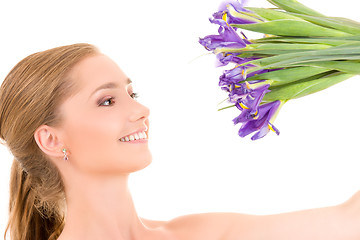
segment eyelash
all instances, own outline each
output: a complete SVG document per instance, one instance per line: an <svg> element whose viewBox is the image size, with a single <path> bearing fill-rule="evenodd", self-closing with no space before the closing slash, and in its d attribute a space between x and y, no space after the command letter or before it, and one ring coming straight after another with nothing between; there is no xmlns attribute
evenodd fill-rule
<svg viewBox="0 0 360 240"><path fill-rule="evenodd" d="M116 97L110 97L108 98L103 101L99 103L98 102L98 106L110 106L114 104L115 98ZM130 97L134 99L138 98L138 93L132 93L131 92ZM106 102L111 100L112 102L112 104L106 105L103 104Z"/></svg>

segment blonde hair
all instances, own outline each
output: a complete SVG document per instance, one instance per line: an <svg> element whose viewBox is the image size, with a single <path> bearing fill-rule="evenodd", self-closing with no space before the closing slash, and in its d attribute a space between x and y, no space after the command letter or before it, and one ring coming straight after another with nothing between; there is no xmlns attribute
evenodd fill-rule
<svg viewBox="0 0 360 240"><path fill-rule="evenodd" d="M34 132L41 125L57 126L61 124L61 117L57 109L61 103L77 91L76 81L71 79L70 72L74 65L87 56L98 54L98 50L91 44L74 44L55 48L33 54L20 61L9 73L0 87L0 137L9 149L14 157L11 173L10 186L9 220L4 239L8 230L12 240L41 240L56 239L60 234L64 225L65 204L64 195L64 187L59 172L38 146L34 138Z"/></svg>

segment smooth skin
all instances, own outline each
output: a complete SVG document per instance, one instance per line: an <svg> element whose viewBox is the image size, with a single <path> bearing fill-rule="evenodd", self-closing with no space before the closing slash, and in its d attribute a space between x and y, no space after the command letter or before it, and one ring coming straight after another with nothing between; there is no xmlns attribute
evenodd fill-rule
<svg viewBox="0 0 360 240"><path fill-rule="evenodd" d="M165 222L142 219L137 214L128 187L129 174L144 168L152 162L147 140L135 142L123 142L119 139L141 130L148 133L149 125L149 109L135 100L130 80L113 61L104 55L99 54L84 59L72 69L71 78L78 86L78 91L61 105L60 110L63 120L61 126L53 127L42 125L35 131L34 138L41 149L50 158L60 171L65 187L67 210L65 226L59 240L97 239L122 240L257 240L356 240L360 239L360 194L356 194L347 202L337 206L268 216L257 216L234 213L214 213L187 215ZM67 148L68 161L63 160L63 148Z"/></svg>

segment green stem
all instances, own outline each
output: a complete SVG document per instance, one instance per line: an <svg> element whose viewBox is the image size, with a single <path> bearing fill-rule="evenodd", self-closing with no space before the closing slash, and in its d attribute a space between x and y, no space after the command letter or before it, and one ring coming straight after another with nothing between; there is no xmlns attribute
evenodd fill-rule
<svg viewBox="0 0 360 240"><path fill-rule="evenodd" d="M235 107L235 105L232 105L228 106L218 109L218 111L220 111L230 108Z"/></svg>

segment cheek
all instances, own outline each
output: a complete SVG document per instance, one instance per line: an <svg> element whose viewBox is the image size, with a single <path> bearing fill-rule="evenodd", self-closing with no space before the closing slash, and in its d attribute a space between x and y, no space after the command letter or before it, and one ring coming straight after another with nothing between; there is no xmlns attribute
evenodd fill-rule
<svg viewBox="0 0 360 240"><path fill-rule="evenodd" d="M145 167L151 162L151 154L148 149L147 145L140 146L131 144L125 144L119 141L119 138L129 133L126 120L122 118L120 114L115 115L108 112L103 114L87 115L83 113L79 113L76 117L69 118L66 125L67 139L66 143L70 153L69 160L81 171L96 173L120 173L136 171Z"/></svg>
<svg viewBox="0 0 360 240"><path fill-rule="evenodd" d="M73 118L69 125L69 132L74 140L76 137L76 140L84 143L91 144L88 146L94 146L94 144L105 144L108 142L115 141L119 136L124 129L124 121L118 117L117 118L104 114L98 113L100 114L85 115L87 114L78 114L82 117Z"/></svg>
<svg viewBox="0 0 360 240"><path fill-rule="evenodd" d="M114 155L115 151L119 151L119 139L121 135L125 130L124 121L118 117L116 118L100 114L94 115L78 114L79 117L74 117L69 120L66 127L67 137L67 146L74 161L76 160L80 165L95 165L100 161L110 160L109 157Z"/></svg>

